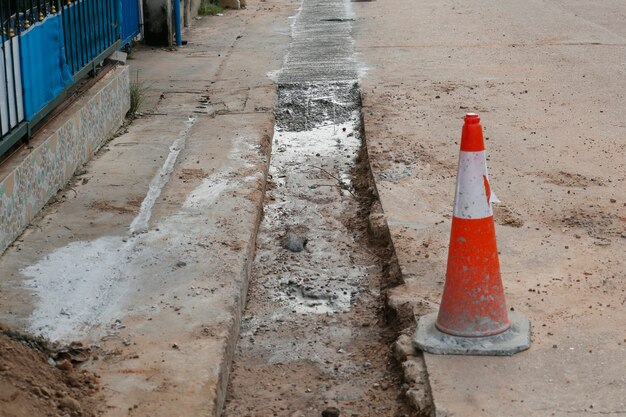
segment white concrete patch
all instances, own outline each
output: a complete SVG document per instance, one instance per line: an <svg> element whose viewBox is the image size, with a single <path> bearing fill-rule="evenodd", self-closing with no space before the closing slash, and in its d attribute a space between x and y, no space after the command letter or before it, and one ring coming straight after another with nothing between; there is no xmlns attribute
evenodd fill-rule
<svg viewBox="0 0 626 417"><path fill-rule="evenodd" d="M267 76L271 81L278 82L279 76L280 76L281 70L279 69L280 70L275 70L271 71L266 74Z"/></svg>
<svg viewBox="0 0 626 417"><path fill-rule="evenodd" d="M312 300L301 297L297 297L294 299L287 299L290 306L297 314L331 314L337 312L346 312L350 311L351 301L351 295L349 294L339 293L336 299L330 300Z"/></svg>
<svg viewBox="0 0 626 417"><path fill-rule="evenodd" d="M216 202L220 194L230 186L229 181L222 178L209 177L204 179L200 185L194 189L194 191L188 195L183 205L184 208L193 208L197 209L201 207L207 207Z"/></svg>
<svg viewBox="0 0 626 417"><path fill-rule="evenodd" d="M237 163L227 170L205 178L186 198L179 210L156 224L153 229L148 229L148 223L154 202L170 177L178 155L195 120L190 119L178 138L172 146L170 156L153 181L144 202L147 207L132 223L141 226L143 232L130 236L108 236L89 241L73 242L46 255L37 264L21 269L20 273L27 277L26 285L34 290L34 296L38 298L33 312L29 318L29 331L53 340L67 343L75 340L94 339L104 336L109 332L109 325L122 316L131 308L140 309L150 307L133 304L134 293L167 274L167 270L179 261L188 261L190 246L211 232L206 227L198 228L197 216L205 216L224 192L238 188L241 184L259 180L262 174L257 173L238 180L230 179L231 174L245 165L245 152L253 150L244 139L234 142L230 155Z"/></svg>
<svg viewBox="0 0 626 417"><path fill-rule="evenodd" d="M153 207L163 188L167 183L173 170L179 154L184 148L190 131L196 121L196 117L189 117L178 137L171 146L169 154L164 163L153 179L150 184L148 193L142 202L139 213L130 225L130 234L146 232L148 229Z"/></svg>
<svg viewBox="0 0 626 417"><path fill-rule="evenodd" d="M355 113L352 120L336 125L331 122L307 131L293 132L276 130L274 137L274 147L273 158L285 158L291 161L306 161L311 154L330 158L335 156L339 152L352 155L355 158L360 146L360 141L355 135L347 136L349 134L354 132L354 128L359 114ZM345 135L339 136L338 132L345 132Z"/></svg>
<svg viewBox="0 0 626 417"><path fill-rule="evenodd" d="M54 340L65 340L100 322L111 307L126 291L126 283L132 271L127 271L127 264L133 260L135 243L132 238L125 242L122 237L109 236L90 241L82 241L74 242L47 255L39 263L25 268L19 272L30 279L25 284L34 289L40 298L31 317L30 331Z"/></svg>

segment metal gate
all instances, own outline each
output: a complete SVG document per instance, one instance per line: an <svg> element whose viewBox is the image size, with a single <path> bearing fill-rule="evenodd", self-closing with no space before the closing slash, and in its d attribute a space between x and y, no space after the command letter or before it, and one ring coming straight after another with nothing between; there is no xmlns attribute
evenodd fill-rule
<svg viewBox="0 0 626 417"><path fill-rule="evenodd" d="M130 39L139 32L139 8L137 0L0 0L0 159L18 142L31 135L34 127L64 99L69 88L95 70L110 54L121 47L122 34ZM125 25L119 24L123 17Z"/></svg>
<svg viewBox="0 0 626 417"><path fill-rule="evenodd" d="M139 0L122 0L122 46L127 45L131 43L133 39L140 33L140 11Z"/></svg>
<svg viewBox="0 0 626 417"><path fill-rule="evenodd" d="M2 1L0 4L0 57L0 138L17 129L20 124L24 119L24 110L22 94L22 79L20 61L19 41L15 34L19 32L21 27L19 22L15 17L15 3Z"/></svg>

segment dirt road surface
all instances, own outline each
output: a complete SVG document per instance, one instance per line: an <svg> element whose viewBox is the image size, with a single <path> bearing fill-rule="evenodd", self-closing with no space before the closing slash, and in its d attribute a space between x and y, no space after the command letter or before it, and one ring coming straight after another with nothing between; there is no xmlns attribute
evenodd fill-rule
<svg viewBox="0 0 626 417"><path fill-rule="evenodd" d="M500 259L509 307L532 320L534 341L530 350L509 358L424 356L438 416L552 416L626 414L623 392L626 388L626 265L623 258L626 251L626 125L622 114L626 101L626 7L622 1L595 2L534 0L529 2L425 1L416 6L412 1L356 2L355 49L368 69L362 81L364 126L374 173L405 283L392 291L389 302L406 321L407 335L412 334L412 317L437 311L444 279L462 117L467 112L479 112L484 126L492 187L502 203L495 208Z"/></svg>

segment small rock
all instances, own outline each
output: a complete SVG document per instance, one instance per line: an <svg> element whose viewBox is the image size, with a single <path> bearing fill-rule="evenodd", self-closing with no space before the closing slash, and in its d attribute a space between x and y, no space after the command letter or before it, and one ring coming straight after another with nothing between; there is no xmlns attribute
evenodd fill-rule
<svg viewBox="0 0 626 417"><path fill-rule="evenodd" d="M71 387L78 388L81 386L81 382L78 378L71 374L68 376L66 380L67 385Z"/></svg>
<svg viewBox="0 0 626 417"><path fill-rule="evenodd" d="M339 417L340 415L340 410L335 407L327 407L322 413L322 417Z"/></svg>
<svg viewBox="0 0 626 417"><path fill-rule="evenodd" d="M408 399L410 404L418 411L420 415L434 415L434 410L432 410L432 400L429 394L426 390L420 389L411 389L406 392L406 396Z"/></svg>
<svg viewBox="0 0 626 417"><path fill-rule="evenodd" d="M176 263L176 267L181 268L186 266L187 265L186 262L182 261L180 261Z"/></svg>
<svg viewBox="0 0 626 417"><path fill-rule="evenodd" d="M175 344L172 344L172 348L176 350L179 350L180 348L178 344L177 343L173 343Z"/></svg>
<svg viewBox="0 0 626 417"><path fill-rule="evenodd" d="M126 327L122 324L121 320L117 319L111 324L111 328L115 330L117 330L125 328Z"/></svg>
<svg viewBox="0 0 626 417"><path fill-rule="evenodd" d="M295 253L303 251L306 244L307 244L308 240L306 237L300 234L289 232L284 238L281 243L282 247Z"/></svg>
<svg viewBox="0 0 626 417"><path fill-rule="evenodd" d="M69 371L73 369L73 365L72 364L69 360L65 359L56 363L56 367L61 370L65 371Z"/></svg>
<svg viewBox="0 0 626 417"><path fill-rule="evenodd" d="M40 386L39 388L42 394L47 397L52 397L53 395L53 393L48 388L44 386Z"/></svg>
<svg viewBox="0 0 626 417"><path fill-rule="evenodd" d="M401 362L405 361L407 357L417 355L412 343L412 339L407 335L402 334L396 341L393 346L394 355L397 360Z"/></svg>
<svg viewBox="0 0 626 417"><path fill-rule="evenodd" d="M73 413L80 414L82 413L82 408L79 402L76 400L68 396L66 396L58 400L59 407L67 410Z"/></svg>

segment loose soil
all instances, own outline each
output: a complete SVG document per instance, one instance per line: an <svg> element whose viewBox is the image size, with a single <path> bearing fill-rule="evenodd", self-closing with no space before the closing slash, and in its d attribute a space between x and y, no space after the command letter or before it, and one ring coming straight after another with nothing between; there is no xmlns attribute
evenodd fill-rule
<svg viewBox="0 0 626 417"><path fill-rule="evenodd" d="M79 345L73 345L63 348L48 342L44 339L27 336L0 326L0 417L67 417L89 417L98 416L101 403L99 395L98 376L78 369L74 366L89 358L88 352Z"/></svg>

